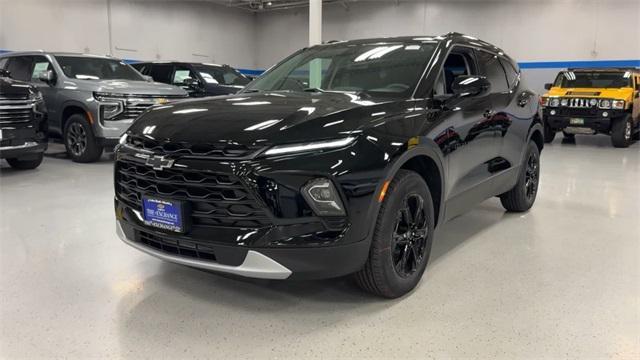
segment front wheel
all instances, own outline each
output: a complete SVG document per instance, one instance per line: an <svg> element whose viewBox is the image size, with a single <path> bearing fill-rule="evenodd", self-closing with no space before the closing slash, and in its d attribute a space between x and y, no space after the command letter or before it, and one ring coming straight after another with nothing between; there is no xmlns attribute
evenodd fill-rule
<svg viewBox="0 0 640 360"><path fill-rule="evenodd" d="M75 162L84 163L94 162L100 159L103 149L97 142L90 125L83 114L73 114L67 121L64 131L64 142L68 156Z"/></svg>
<svg viewBox="0 0 640 360"><path fill-rule="evenodd" d="M44 155L43 153L39 153L36 158L31 159L11 158L6 159L10 166L15 169L24 170L28 170L37 168L41 164L43 160Z"/></svg>
<svg viewBox="0 0 640 360"><path fill-rule="evenodd" d="M529 142L526 155L525 153L524 161L521 167L518 180L515 186L507 192L499 195L501 203L506 210L510 212L523 212L529 210L535 201L537 194L539 182L540 162L540 154L537 145L533 142Z"/></svg>
<svg viewBox="0 0 640 360"><path fill-rule="evenodd" d="M621 118L613 120L612 128L611 133L611 139L613 147L622 148L626 148L631 144L632 140L632 134L633 130L631 114L627 114L627 115Z"/></svg>
<svg viewBox="0 0 640 360"><path fill-rule="evenodd" d="M426 268L432 245L434 226L434 212L432 198L428 187L423 178L415 172L401 169L388 186L385 199L381 206L376 223L368 260L362 270L355 274L356 281L361 288L376 295L388 298L397 298L414 289L419 282Z"/></svg>

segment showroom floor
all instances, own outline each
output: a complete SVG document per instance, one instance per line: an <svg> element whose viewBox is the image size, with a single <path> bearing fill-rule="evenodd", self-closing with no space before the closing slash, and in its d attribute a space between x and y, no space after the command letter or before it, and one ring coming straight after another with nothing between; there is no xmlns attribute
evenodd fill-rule
<svg viewBox="0 0 640 360"><path fill-rule="evenodd" d="M640 357L640 190L640 142L627 149L612 149L607 136L579 137L576 144L562 144L559 138L543 152L540 194L533 210L525 214L506 214L496 200L490 200L440 228L425 278L413 294L391 302L364 295L344 280L309 282L272 282L233 279L162 262L126 246L115 235L112 195L112 161L105 157L101 163L80 165L63 158L60 145L53 145L43 165L34 172L14 172L3 161L0 176L0 357L153 357L274 358L399 357L422 358L428 356L501 357L527 356L568 357Z"/></svg>

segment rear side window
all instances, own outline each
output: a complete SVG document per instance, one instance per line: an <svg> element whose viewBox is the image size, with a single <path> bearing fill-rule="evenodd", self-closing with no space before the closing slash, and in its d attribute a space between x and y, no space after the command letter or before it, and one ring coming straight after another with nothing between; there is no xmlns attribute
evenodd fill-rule
<svg viewBox="0 0 640 360"><path fill-rule="evenodd" d="M486 76L491 84L491 92L494 93L508 92L508 86L505 72L497 56L484 51L477 51L477 58L482 75Z"/></svg>
<svg viewBox="0 0 640 360"><path fill-rule="evenodd" d="M503 58L499 58L500 63L501 63L506 74L507 79L509 88L511 89L515 87L518 83L520 78L520 75L511 62Z"/></svg>
<svg viewBox="0 0 640 360"><path fill-rule="evenodd" d="M7 69L11 73L11 78L22 81L31 81L31 71L32 58L29 56L19 56L10 58Z"/></svg>
<svg viewBox="0 0 640 360"><path fill-rule="evenodd" d="M151 70L149 74L155 81L170 84L172 83L173 65L165 64L152 64Z"/></svg>
<svg viewBox="0 0 640 360"><path fill-rule="evenodd" d="M4 59L0 59L0 69L5 69L6 67L7 61L8 63L8 58L2 58Z"/></svg>

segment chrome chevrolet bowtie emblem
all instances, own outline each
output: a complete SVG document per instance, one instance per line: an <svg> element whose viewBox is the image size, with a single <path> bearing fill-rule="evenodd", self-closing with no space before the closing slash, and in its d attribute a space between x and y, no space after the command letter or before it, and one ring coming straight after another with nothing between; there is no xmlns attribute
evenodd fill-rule
<svg viewBox="0 0 640 360"><path fill-rule="evenodd" d="M175 160L169 159L167 159L163 156L151 156L146 159L146 165L150 166L155 170L161 170L165 169L170 168L173 166Z"/></svg>

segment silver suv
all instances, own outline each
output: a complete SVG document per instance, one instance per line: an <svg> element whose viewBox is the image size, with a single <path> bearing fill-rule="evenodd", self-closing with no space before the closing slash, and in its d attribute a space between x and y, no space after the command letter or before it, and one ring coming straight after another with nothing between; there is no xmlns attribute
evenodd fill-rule
<svg viewBox="0 0 640 360"><path fill-rule="evenodd" d="M152 105L162 104L189 96L186 91L177 87L161 83L153 82L122 61L111 57L68 53L49 53L37 51L3 54L0 58L0 68L9 71L12 78L29 82L38 87L42 93L49 113L49 136L62 138L68 154L74 162L90 162L97 161L105 148L113 148L134 119Z"/></svg>

